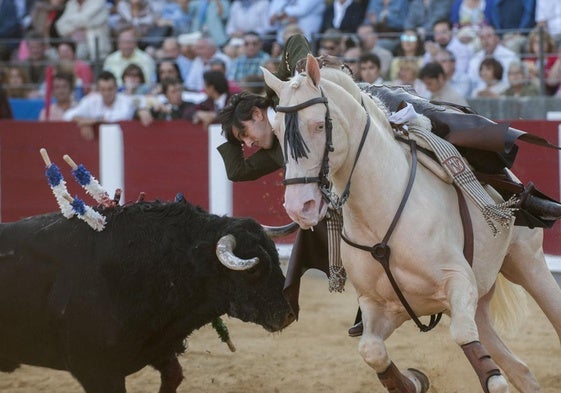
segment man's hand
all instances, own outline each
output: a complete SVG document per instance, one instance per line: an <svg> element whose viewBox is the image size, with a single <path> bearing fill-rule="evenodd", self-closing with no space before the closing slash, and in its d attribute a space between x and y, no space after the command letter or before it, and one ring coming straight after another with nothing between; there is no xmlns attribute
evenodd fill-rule
<svg viewBox="0 0 561 393"><path fill-rule="evenodd" d="M91 141L94 140L95 136L94 126L81 126L80 129L81 136L87 141Z"/></svg>

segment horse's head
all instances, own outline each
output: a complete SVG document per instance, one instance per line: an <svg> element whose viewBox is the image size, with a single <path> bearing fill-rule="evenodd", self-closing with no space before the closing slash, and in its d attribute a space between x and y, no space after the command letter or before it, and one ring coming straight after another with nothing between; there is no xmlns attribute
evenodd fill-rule
<svg viewBox="0 0 561 393"><path fill-rule="evenodd" d="M277 109L277 114L273 128L283 150L285 161L285 208L289 216L303 228L308 228L317 224L325 216L328 204L324 202L322 191L328 192L328 174L332 163L333 138L330 113L328 103L321 80L319 64L313 56L308 55L306 71L286 82L281 81L265 69L263 71L267 85L273 89L279 97L279 105Z"/></svg>

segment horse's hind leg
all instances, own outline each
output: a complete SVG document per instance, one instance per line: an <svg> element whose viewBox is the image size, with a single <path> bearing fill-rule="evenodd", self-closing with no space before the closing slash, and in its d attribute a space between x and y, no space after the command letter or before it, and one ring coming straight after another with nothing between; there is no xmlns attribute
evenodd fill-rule
<svg viewBox="0 0 561 393"><path fill-rule="evenodd" d="M457 273L452 275L448 280L446 287L450 308L450 333L455 342L463 349L464 353L478 376L483 389L485 393L509 393L508 384L495 363L479 340L478 330L475 321L475 317L478 294L475 283L468 277L461 273Z"/></svg>
<svg viewBox="0 0 561 393"><path fill-rule="evenodd" d="M506 374L508 379L515 387L519 391L523 393L537 393L540 389L538 383L525 363L524 363L515 355L510 351L497 334L492 325L492 320L490 310L490 301L493 295L493 289L487 294L480 298L476 313L476 322L478 329L481 342L490 353L492 357Z"/></svg>
<svg viewBox="0 0 561 393"><path fill-rule="evenodd" d="M364 328L363 333L359 342L359 352L367 364L375 370L380 381L389 393L426 393L430 385L428 379L424 374L417 370L412 369L401 372L394 363L390 359L384 342L401 323L384 314L381 310L376 310L376 307L369 307L361 304L362 313Z"/></svg>
<svg viewBox="0 0 561 393"><path fill-rule="evenodd" d="M502 266L501 271L508 280L522 286L532 297L539 306L553 326L560 340L561 340L561 289L549 270L543 252L542 247L543 231L537 229L533 230L523 227L517 227L516 231L508 253Z"/></svg>

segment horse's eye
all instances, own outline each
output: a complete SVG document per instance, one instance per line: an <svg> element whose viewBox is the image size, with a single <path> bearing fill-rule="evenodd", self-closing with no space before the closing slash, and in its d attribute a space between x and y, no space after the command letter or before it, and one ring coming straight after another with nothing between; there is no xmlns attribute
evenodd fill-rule
<svg viewBox="0 0 561 393"><path fill-rule="evenodd" d="M321 132L325 130L325 123L322 122L322 123L317 124L316 129L319 132Z"/></svg>

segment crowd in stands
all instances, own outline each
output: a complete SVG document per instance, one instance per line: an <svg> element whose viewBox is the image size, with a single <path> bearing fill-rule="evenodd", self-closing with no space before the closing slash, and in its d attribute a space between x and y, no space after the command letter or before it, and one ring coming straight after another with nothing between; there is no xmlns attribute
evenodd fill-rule
<svg viewBox="0 0 561 393"><path fill-rule="evenodd" d="M186 119L206 126L212 123L230 95L243 90L264 94L265 90L260 66L275 72L285 40L292 34L304 34L310 41L315 55L330 55L342 58L358 83L409 85L422 97L464 105L471 99L546 95L561 97L561 0L149 0L1 0L0 5L0 98L44 100L45 106L39 116L40 120L73 120L79 125L85 138L91 138L95 122L137 119L148 125L155 120ZM2 116L10 116L10 110L0 103Z"/></svg>

